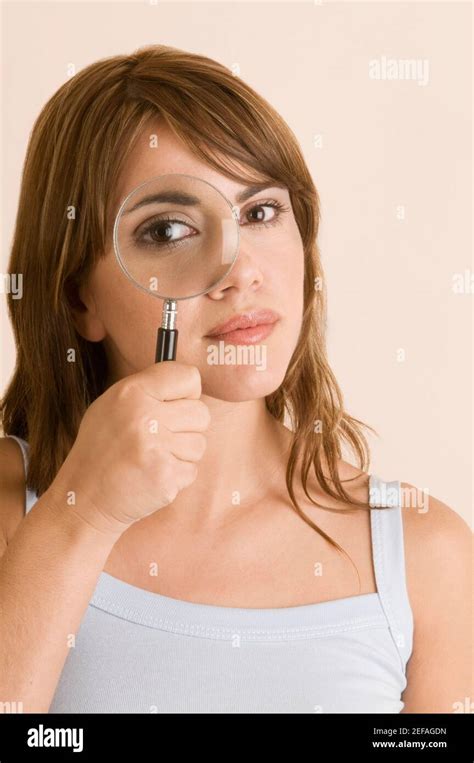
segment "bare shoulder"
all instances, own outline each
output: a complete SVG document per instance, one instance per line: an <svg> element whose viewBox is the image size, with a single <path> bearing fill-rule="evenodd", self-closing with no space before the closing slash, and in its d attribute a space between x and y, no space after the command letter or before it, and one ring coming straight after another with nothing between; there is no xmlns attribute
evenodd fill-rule
<svg viewBox="0 0 474 763"><path fill-rule="evenodd" d="M447 615L450 608L456 606L455 602L464 600L465 606L470 599L470 589L472 585L472 532L468 524L456 511L439 499L406 482L400 482L408 595L412 606L415 623L435 624L441 610ZM455 588L456 596L452 595Z"/></svg>
<svg viewBox="0 0 474 763"><path fill-rule="evenodd" d="M403 694L404 708L402 713L448 713L457 712L469 705L472 694L471 668L472 656L472 532L465 520L452 508L437 498L424 494L409 483L400 482L408 594L413 611L414 623L413 651L407 666L407 686Z"/></svg>
<svg viewBox="0 0 474 763"><path fill-rule="evenodd" d="M435 603L443 591L463 581L467 582L472 564L472 532L468 524L454 509L435 497L408 483L401 482L401 500L403 521L408 592L415 610L415 615L420 616L428 611L430 602Z"/></svg>
<svg viewBox="0 0 474 763"><path fill-rule="evenodd" d="M14 439L6 437L0 437L0 555L15 532L24 515L25 507L25 479L23 459L20 447Z"/></svg>

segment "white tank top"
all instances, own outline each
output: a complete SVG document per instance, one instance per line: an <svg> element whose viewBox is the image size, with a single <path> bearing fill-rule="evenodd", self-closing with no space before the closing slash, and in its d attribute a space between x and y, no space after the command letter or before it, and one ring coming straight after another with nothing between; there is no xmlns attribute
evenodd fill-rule
<svg viewBox="0 0 474 763"><path fill-rule="evenodd" d="M405 707L401 695L406 686L406 666L413 649L413 616L406 585L400 481L385 482L370 474L370 505L390 508L371 508L371 537L377 592L307 605L278 608L238 608L188 602L141 589L102 572L76 634L75 646L69 650L49 713L397 713ZM28 462L28 443L14 436L22 449L26 473ZM36 493L26 489L26 512L37 501Z"/></svg>

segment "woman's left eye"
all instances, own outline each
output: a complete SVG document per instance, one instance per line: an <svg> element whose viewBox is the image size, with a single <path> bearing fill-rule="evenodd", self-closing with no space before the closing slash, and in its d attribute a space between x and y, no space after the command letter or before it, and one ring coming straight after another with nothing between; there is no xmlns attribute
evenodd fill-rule
<svg viewBox="0 0 474 763"><path fill-rule="evenodd" d="M281 214L285 211L287 211L287 207L275 201L269 201L256 204L243 214L243 218L248 222L241 222L241 225L251 224L252 225L266 225L276 223Z"/></svg>

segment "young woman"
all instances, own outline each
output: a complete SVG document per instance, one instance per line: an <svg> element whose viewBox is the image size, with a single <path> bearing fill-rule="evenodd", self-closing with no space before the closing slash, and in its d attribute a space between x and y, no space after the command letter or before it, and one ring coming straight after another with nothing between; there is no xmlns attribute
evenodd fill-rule
<svg viewBox="0 0 474 763"><path fill-rule="evenodd" d="M453 712L469 698L469 605L470 531L458 514L435 498L412 499L415 488L397 480L386 482L368 471L369 456L362 423L345 412L342 396L325 354L325 286L317 244L319 198L295 137L275 110L240 79L211 59L163 46L153 46L92 64L61 87L44 107L32 132L25 165L9 272L23 275L23 298L8 301L18 354L16 368L1 405L5 437L0 442L1 539L0 580L0 701L21 703L22 712ZM179 303L179 347L176 362L153 363L157 328L161 322L162 301L134 287L119 269L112 241L113 223L122 200L141 183L169 172L191 175L213 184L239 211L240 255L226 278L208 293ZM257 371L251 364L208 364L208 346L219 341L237 346L240 342L266 345L266 367ZM172 237L184 237L190 212L170 204ZM344 443L356 454L357 467L341 457ZM229 333L224 325L240 315L241 328ZM264 340L253 326L272 323ZM139 223L154 226L145 213Z"/></svg>

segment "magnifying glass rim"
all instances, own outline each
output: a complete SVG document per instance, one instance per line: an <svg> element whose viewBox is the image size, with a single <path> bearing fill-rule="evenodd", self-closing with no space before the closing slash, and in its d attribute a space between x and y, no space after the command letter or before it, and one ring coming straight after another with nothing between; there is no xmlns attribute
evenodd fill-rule
<svg viewBox="0 0 474 763"><path fill-rule="evenodd" d="M230 201L219 189L211 183L195 176L184 173L167 173L153 177L145 181L133 189L126 197L120 206L114 222L113 235L113 241L115 256L122 270L130 281L137 287L146 293L164 300L182 300L194 298L205 294L218 286L229 274L234 266L238 256L240 241L240 227L235 215L233 206ZM184 177L204 183L208 185L216 191L230 208L232 217L235 220L237 228L237 239L236 254L229 268L223 276L209 287L200 292L184 297L176 297L172 295L162 295L143 286L134 279L129 273L122 261L119 250L118 241L118 229L122 211L131 196L143 187L157 180L166 177Z"/></svg>

